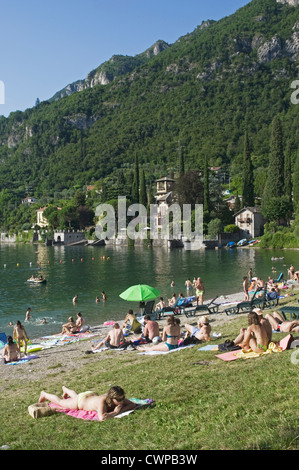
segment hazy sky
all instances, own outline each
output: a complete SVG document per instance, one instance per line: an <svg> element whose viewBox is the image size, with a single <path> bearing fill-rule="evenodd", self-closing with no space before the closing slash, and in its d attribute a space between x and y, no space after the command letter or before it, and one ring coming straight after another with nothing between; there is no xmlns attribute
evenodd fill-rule
<svg viewBox="0 0 299 470"><path fill-rule="evenodd" d="M160 39L172 44L180 37L191 32L204 20L211 19L218 20L233 13L239 8L249 3L249 0L53 0L0 0L0 115L8 115L11 111L22 110L33 107L37 98L42 101L50 98L58 91L68 84L80 79L84 79L89 72L116 54L133 56L142 52Z"/></svg>

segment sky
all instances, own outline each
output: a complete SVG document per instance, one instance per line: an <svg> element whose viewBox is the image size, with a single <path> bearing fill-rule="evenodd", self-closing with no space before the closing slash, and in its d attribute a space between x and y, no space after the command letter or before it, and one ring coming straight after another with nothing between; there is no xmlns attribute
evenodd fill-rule
<svg viewBox="0 0 299 470"><path fill-rule="evenodd" d="M174 43L179 37L191 32L203 21L209 19L218 20L233 13L238 9L250 2L250 0L0 0L0 115L8 116L10 112L18 110L23 111L34 106L37 98L41 101L51 98L55 93L74 81L85 78L88 73L116 54L134 56L146 50L158 40L163 40L170 44Z"/></svg>

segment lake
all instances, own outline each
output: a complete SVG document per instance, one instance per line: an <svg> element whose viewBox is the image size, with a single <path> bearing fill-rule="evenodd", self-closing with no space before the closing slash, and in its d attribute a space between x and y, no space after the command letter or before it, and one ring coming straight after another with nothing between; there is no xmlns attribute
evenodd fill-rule
<svg viewBox="0 0 299 470"><path fill-rule="evenodd" d="M118 295L133 284L147 284L158 288L165 300L171 297L172 292L187 294L185 283L186 279L200 276L204 282L206 290L205 299L210 299L216 296L225 295L242 291L242 279L251 266L254 274L266 280L272 273L272 266L276 267L276 276L282 271L287 277L287 269L292 262L297 270L299 266L299 250L261 250L253 248L189 251L180 249L170 250L162 248L131 247L78 247L11 244L1 244L0 249L0 330L11 335L12 329L7 323L21 320L31 338L61 332L61 326L71 315L75 317L79 310L89 325L99 325L106 321L123 319L129 307L138 312L138 303L124 301ZM32 274L41 275L48 280L46 284L34 285L27 282ZM100 297L103 290L109 299L105 302L95 303L96 296ZM26 310L30 306L33 319L28 322L24 322ZM78 303L73 306L72 299L78 293ZM285 259L272 261L270 257L282 257ZM172 280L175 280L175 288L170 286ZM41 324L43 318L47 319L47 324Z"/></svg>

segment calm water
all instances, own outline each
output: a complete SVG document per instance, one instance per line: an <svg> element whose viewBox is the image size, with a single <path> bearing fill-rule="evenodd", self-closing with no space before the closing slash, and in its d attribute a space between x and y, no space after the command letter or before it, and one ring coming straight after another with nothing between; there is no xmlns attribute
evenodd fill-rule
<svg viewBox="0 0 299 470"><path fill-rule="evenodd" d="M265 279L272 273L272 266L276 266L277 276L282 270L287 276L287 268L292 262L297 270L299 266L299 250L279 251L244 249L193 251L140 248L71 247L51 247L32 245L0 245L0 330L10 335L13 329L7 326L10 320L14 323L19 320L24 324L30 337L37 338L38 336L60 332L62 323L66 322L68 317L80 311L88 324L95 325L106 321L123 319L129 307L138 312L138 304L122 300L118 295L131 285L140 283L148 284L158 288L165 299L169 298L173 292L187 294L184 284L186 279L200 276L204 281L206 289L206 300L213 297L242 291L242 278L251 266L255 274ZM47 280L45 285L31 285L26 281L32 275L42 274ZM108 297L107 303L95 303L96 296L101 297L101 291L105 291ZM33 319L28 322L24 322L26 310L30 306L32 310ZM78 293L78 303L74 306L71 299ZM283 260L271 261L272 256L285 258ZM44 317L48 320L46 325L40 324ZM169 286L173 279L176 284L174 288Z"/></svg>

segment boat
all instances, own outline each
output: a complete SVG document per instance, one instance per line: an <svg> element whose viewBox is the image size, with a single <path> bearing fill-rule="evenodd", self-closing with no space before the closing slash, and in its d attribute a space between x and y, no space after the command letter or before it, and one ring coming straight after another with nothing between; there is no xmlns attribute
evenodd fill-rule
<svg viewBox="0 0 299 470"><path fill-rule="evenodd" d="M257 244L261 241L259 240L254 239L250 241L249 240L248 245L252 246Z"/></svg>
<svg viewBox="0 0 299 470"><path fill-rule="evenodd" d="M247 239L244 239L240 240L238 243L237 241L237 246L244 246L248 244L248 240Z"/></svg>
<svg viewBox="0 0 299 470"><path fill-rule="evenodd" d="M26 281L31 283L38 284L42 284L46 283L46 279L42 278L43 279L35 278L31 278Z"/></svg>
<svg viewBox="0 0 299 470"><path fill-rule="evenodd" d="M228 248L232 248L236 246L236 243L232 241L233 242L228 242L226 246Z"/></svg>

